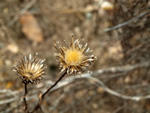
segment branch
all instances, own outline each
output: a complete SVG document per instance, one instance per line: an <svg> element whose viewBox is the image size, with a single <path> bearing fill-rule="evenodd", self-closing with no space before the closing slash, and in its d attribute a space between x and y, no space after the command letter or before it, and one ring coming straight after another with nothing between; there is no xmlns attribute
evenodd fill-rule
<svg viewBox="0 0 150 113"><path fill-rule="evenodd" d="M113 90L112 90L105 85L102 81L96 78L91 76L86 76L88 77L84 77L95 81L97 82L97 83L101 85L101 86L106 92L110 94L118 97L124 99L128 100L139 101L145 99L149 99L150 97L150 95L142 96L129 96L121 94Z"/></svg>
<svg viewBox="0 0 150 113"><path fill-rule="evenodd" d="M65 70L57 81L51 86L42 94L41 92L39 95L39 101L35 108L29 113L32 113L36 111L36 110L40 108L41 110L41 105L45 96L47 96L45 95L49 93L47 92L50 92L58 83L59 82L61 81L63 77L67 74L67 70Z"/></svg>
<svg viewBox="0 0 150 113"><path fill-rule="evenodd" d="M12 26L19 18L21 15L22 15L34 5L37 1L38 0L31 0L20 12L20 13L13 18L11 22L10 20L10 24L9 22L8 26Z"/></svg>
<svg viewBox="0 0 150 113"><path fill-rule="evenodd" d="M136 19L138 19L148 14L149 12L148 11L143 13L142 13L139 15L135 17L134 17L131 19L127 21L112 27L104 29L105 32L111 31L119 28L127 25L134 21Z"/></svg>
<svg viewBox="0 0 150 113"><path fill-rule="evenodd" d="M142 63L141 63L133 65L127 65L123 66L111 67L103 69L98 69L100 70L95 71L91 74L87 73L81 74L81 76L71 76L67 78L66 79L59 82L56 86L52 88L49 92L52 92L57 90L67 85L68 85L78 79L88 78L89 77L93 77L93 75L95 80L95 76L99 76L104 74L107 73L114 74L112 73L116 73L120 72L118 73L128 72L138 68L145 68L150 66L150 63L148 62L144 62ZM2 105L14 102L15 101L19 100L20 96L20 94L21 94L23 90L15 91L9 90L3 89L5 90L0 90L0 94L6 95L9 94L9 96L13 96L11 98L5 100L1 100L0 98L0 105ZM49 85L53 85L55 83L53 82L52 82L48 80L49 81L45 81L45 85L42 86L37 89L39 90L33 91L31 95L26 98L27 101L32 99L34 99L32 98L36 99L38 98L34 95L41 90L43 93L46 90ZM142 97L140 96L131 98L130 96L125 97L125 99L136 100L136 102L139 98L139 100L146 99L150 98L150 95L146 95L148 96L144 96ZM106 87L106 91L111 94L114 95L118 96L119 97L124 98L124 96L116 95L115 90L112 94L110 89L108 91ZM98 84L98 79L96 80ZM99 83L101 85L102 85L100 81ZM13 94L14 95L16 96L14 98ZM47 88L44 88L45 87ZM12 93L9 93L10 92Z"/></svg>

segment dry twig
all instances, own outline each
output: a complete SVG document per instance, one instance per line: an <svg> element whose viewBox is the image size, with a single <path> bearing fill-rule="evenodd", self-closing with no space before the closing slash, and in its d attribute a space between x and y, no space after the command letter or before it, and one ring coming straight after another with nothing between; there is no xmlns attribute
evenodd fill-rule
<svg viewBox="0 0 150 113"><path fill-rule="evenodd" d="M67 85L68 85L78 79L85 79L85 78L89 80L93 80L97 83L108 93L112 95L116 96L120 98L125 99L136 101L139 101L145 99L149 99L150 97L150 95L140 96L129 96L121 94L107 87L100 79L96 78L96 76L98 76L102 75L106 73L110 73L111 74L120 72L118 73L121 73L128 72L138 68L143 68L141 67L145 68L150 66L150 63L148 62L144 62L139 64L133 65L128 65L117 67L112 67L104 69L100 69L96 71L91 74L87 73L81 74L81 76L71 76L67 78L66 79L59 82L55 87L51 88L48 92L56 91L57 90ZM16 91L4 90L0 90L0 95L2 94L4 95L8 93L9 92L11 92L10 96L12 97L8 99L2 100L0 101L0 105L2 105L14 102L15 101L19 100L20 97L20 93L24 90L20 91ZM32 99L36 99L37 101L37 97L34 95L41 90L43 92L48 88L42 88L45 87L45 86L43 86L39 88L39 90L37 90L34 92L31 93L33 94L29 96L25 99L28 101ZM46 87L48 87L51 83L51 85L55 83L53 82L47 81L46 86ZM14 94L17 96L11 96Z"/></svg>
<svg viewBox="0 0 150 113"><path fill-rule="evenodd" d="M134 21L136 19L138 19L150 13L149 11L142 13L139 15L135 17L134 17L131 19L127 21L112 27L104 29L105 32L111 31L119 28L127 25Z"/></svg>
<svg viewBox="0 0 150 113"><path fill-rule="evenodd" d="M34 5L37 1L38 0L31 0L20 12L20 13L13 18L9 23L8 26L12 26L19 18L21 15L22 15Z"/></svg>
<svg viewBox="0 0 150 113"><path fill-rule="evenodd" d="M23 101L24 99L25 111L29 112L28 111L28 105L26 100L27 92L28 94L27 85L29 83L24 83L25 87L24 85L24 89L25 91Z"/></svg>
<svg viewBox="0 0 150 113"><path fill-rule="evenodd" d="M42 111L41 106L41 105L45 96L47 95L45 94L49 94L47 93L51 91L51 89L53 89L58 83L58 81L59 83L62 79L67 73L67 71L65 70L57 81L50 87L42 94L41 92L39 95L39 101L35 108L29 113L32 113L36 111L36 110L40 108Z"/></svg>

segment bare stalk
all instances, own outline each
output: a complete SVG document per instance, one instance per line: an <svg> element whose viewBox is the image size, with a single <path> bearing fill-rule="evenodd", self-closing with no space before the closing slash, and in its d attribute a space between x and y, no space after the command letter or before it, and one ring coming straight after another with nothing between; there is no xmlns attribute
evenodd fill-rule
<svg viewBox="0 0 150 113"><path fill-rule="evenodd" d="M65 70L57 81L51 86L42 94L43 93L39 93L39 101L35 108L29 113L31 113L35 112L37 109L41 109L42 111L41 106L41 105L45 96L46 96L46 93L47 95L49 91L52 91L50 90L58 84L58 82L60 82L63 77L67 74L67 71Z"/></svg>
<svg viewBox="0 0 150 113"><path fill-rule="evenodd" d="M28 105L26 100L26 96L28 92L27 87L28 82L27 84L27 82L23 82L24 84L24 89L25 91L23 101L24 99L25 111L28 111Z"/></svg>

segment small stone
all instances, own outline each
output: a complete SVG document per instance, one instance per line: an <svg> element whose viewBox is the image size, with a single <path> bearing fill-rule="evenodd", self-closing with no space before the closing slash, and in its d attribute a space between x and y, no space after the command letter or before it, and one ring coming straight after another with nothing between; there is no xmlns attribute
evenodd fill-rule
<svg viewBox="0 0 150 113"><path fill-rule="evenodd" d="M7 49L11 52L15 54L18 53L19 49L17 45L12 43L13 44L9 44L7 47Z"/></svg>
<svg viewBox="0 0 150 113"><path fill-rule="evenodd" d="M109 11L107 10L113 10L114 8L114 6L111 2L105 1L101 3L101 9Z"/></svg>
<svg viewBox="0 0 150 113"><path fill-rule="evenodd" d="M3 11L5 14L8 14L8 8L4 8Z"/></svg>
<svg viewBox="0 0 150 113"><path fill-rule="evenodd" d="M95 110L96 109L98 108L98 104L94 103L93 102L92 106Z"/></svg>
<svg viewBox="0 0 150 113"><path fill-rule="evenodd" d="M104 93L104 89L102 87L98 87L97 90L98 93Z"/></svg>

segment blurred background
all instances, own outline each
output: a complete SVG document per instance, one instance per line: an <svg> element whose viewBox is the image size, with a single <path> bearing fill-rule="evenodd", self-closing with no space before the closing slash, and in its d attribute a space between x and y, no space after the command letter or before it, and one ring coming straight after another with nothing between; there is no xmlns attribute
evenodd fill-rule
<svg viewBox="0 0 150 113"><path fill-rule="evenodd" d="M73 33L75 39L84 39L83 43L88 43L89 47L93 50L93 54L98 57L97 61L88 69L93 72L90 76L86 73L89 77L82 76L78 77L66 76L57 87L46 96L42 106L44 113L122 113L150 113L150 0L0 0L0 113L22 113L24 105L22 99L24 93L23 86L20 79L12 70L12 66L17 64L18 53L25 55L39 53L39 58L46 59L45 65L47 73L41 83L34 85L28 85L29 93L27 98L29 105L29 109L33 109L38 101L38 92L43 91L55 82L59 77L59 65L56 61L54 54L56 51L53 45L55 40L61 42L62 46L65 39L67 44L70 44L71 36ZM41 111L37 111L37 113L41 113Z"/></svg>

